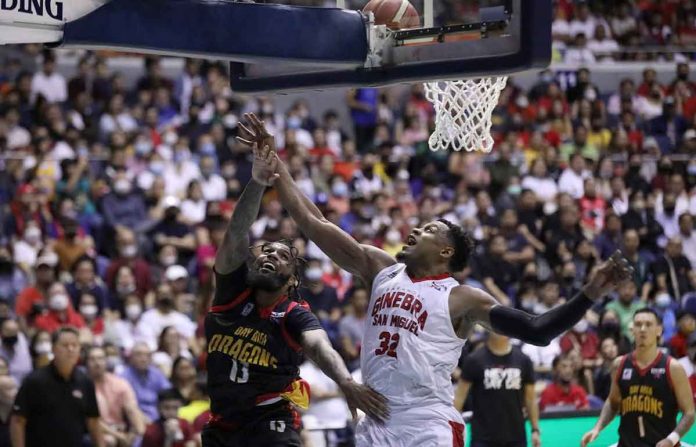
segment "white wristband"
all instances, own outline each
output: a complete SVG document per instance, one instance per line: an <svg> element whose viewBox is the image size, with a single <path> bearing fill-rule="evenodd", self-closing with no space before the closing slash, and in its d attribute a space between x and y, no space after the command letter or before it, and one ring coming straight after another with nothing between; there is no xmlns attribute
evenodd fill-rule
<svg viewBox="0 0 696 447"><path fill-rule="evenodd" d="M666 439L667 439L671 442L673 446L675 446L679 443L681 438L679 434L673 431L668 435Z"/></svg>

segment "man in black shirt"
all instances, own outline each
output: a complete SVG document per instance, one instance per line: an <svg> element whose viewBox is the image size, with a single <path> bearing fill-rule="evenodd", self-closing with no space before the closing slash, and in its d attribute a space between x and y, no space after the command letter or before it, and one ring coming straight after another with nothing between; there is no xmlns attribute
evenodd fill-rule
<svg viewBox="0 0 696 447"><path fill-rule="evenodd" d="M299 285L298 258L296 248L282 242L264 243L250 252L249 230L258 214L263 193L272 179L264 178L264 171L259 171L255 160L252 179L247 185L238 202L215 259L216 290L213 302L205 321L207 348L208 389L211 399L211 419L202 433L203 446L208 447L269 446L300 446L300 419L296 407L307 408L309 401L309 385L299 378L299 367L305 355L317 364L323 372L338 384L354 414L357 407L378 420L384 420L389 416L385 398L368 387L355 383L338 353L332 348L326 333L305 302L290 297Z"/></svg>
<svg viewBox="0 0 696 447"><path fill-rule="evenodd" d="M24 380L15 400L10 428L13 447L82 446L86 426L95 447L104 447L94 384L87 376L76 368L80 354L79 333L74 327L64 327L53 333L53 348L54 360L47 366L30 373Z"/></svg>
<svg viewBox="0 0 696 447"><path fill-rule="evenodd" d="M473 410L471 447L527 447L523 409L527 409L532 429L532 447L540 447L539 416L534 387L535 380L533 366L531 359L511 344L508 337L490 332L485 345L464 359L461 378L455 394L455 407L461 411L469 393L471 393Z"/></svg>

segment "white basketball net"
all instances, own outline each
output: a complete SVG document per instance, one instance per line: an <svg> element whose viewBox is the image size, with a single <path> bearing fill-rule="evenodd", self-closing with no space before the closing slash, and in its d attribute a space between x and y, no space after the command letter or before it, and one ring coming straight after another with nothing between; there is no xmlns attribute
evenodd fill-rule
<svg viewBox="0 0 696 447"><path fill-rule="evenodd" d="M501 92L506 86L507 77L493 77L487 78L450 81L443 81L424 83L426 98L433 103L436 112L435 123L435 130L429 139L430 149L434 151L447 149L490 152L493 145L493 139L490 134L492 112L496 106Z"/></svg>

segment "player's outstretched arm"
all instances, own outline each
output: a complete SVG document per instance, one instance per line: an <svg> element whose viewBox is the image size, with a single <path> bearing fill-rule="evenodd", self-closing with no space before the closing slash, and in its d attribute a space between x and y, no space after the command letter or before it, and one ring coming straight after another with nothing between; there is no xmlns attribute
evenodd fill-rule
<svg viewBox="0 0 696 447"><path fill-rule="evenodd" d="M599 417L593 429L583 435L580 446L585 447L590 443L595 441L603 429L614 419L620 408L621 398L616 375L623 356L622 356L615 359L612 365L612 381L609 395L604 404Z"/></svg>
<svg viewBox="0 0 696 447"><path fill-rule="evenodd" d="M341 357L333 348L325 331L321 329L303 331L301 343L305 354L329 377L337 383L345 396L353 417L357 417L356 407L360 409L370 417L378 421L383 422L389 418L389 410L386 398L369 387L355 382L346 367Z"/></svg>
<svg viewBox="0 0 696 447"><path fill-rule="evenodd" d="M262 198L266 187L271 185L276 176L265 169L269 160L261 160L257 158L258 154L256 152L252 170L252 178L246 186L233 212L232 217L224 236L222 244L218 249L215 260L215 270L221 274L228 274L240 267L247 259L250 242L249 237L249 230L258 215Z"/></svg>
<svg viewBox="0 0 696 447"><path fill-rule="evenodd" d="M278 192L282 205L296 222L299 229L335 262L342 268L360 277L369 284L378 271L397 262L385 252L375 247L359 244L356 240L325 218L317 207L298 188L284 164L277 157L275 153L275 142L273 137L265 128L262 122L254 114L246 114L249 126L241 125L242 134L238 141L254 146L256 155L255 160L267 160L265 170L276 172L276 176L273 180Z"/></svg>
<svg viewBox="0 0 696 447"><path fill-rule="evenodd" d="M562 333L575 325L595 302L617 287L622 282L631 277L632 269L618 251L596 270L580 293L565 303L543 314L535 316L519 310L502 306L490 295L484 291L466 286L459 286L452 291L450 298L450 311L453 316L463 316L472 323L480 323L498 333L536 345L545 346Z"/></svg>
<svg viewBox="0 0 696 447"><path fill-rule="evenodd" d="M688 433L694 422L695 415L694 402L692 396L690 384L683 366L679 362L671 360L669 366L670 374L677 403L682 414L681 418L674 430L667 438L660 441L655 447L674 447L685 434Z"/></svg>

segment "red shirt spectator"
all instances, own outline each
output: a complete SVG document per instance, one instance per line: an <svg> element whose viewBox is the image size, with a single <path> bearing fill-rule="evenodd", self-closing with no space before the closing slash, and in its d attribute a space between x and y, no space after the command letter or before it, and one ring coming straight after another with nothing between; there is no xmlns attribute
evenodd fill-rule
<svg viewBox="0 0 696 447"><path fill-rule="evenodd" d="M554 374L554 382L549 384L544 390L541 395L539 405L541 411L545 411L548 407L559 406L573 406L578 410L586 409L590 406L585 390L581 387L573 382L575 372L572 360L568 356L562 355L555 358L553 362Z"/></svg>
<svg viewBox="0 0 696 447"><path fill-rule="evenodd" d="M560 340L560 344L561 350L564 354L576 349L579 350L583 360L590 360L598 358L599 352L599 339L594 332L587 331L579 333L574 330L571 330L564 335Z"/></svg>
<svg viewBox="0 0 696 447"><path fill-rule="evenodd" d="M558 383L550 383L544 390L541 395L539 405L541 411L545 411L549 407L560 405L574 405L577 410L587 409L589 406L587 395L583 388L576 384L563 385Z"/></svg>
<svg viewBox="0 0 696 447"><path fill-rule="evenodd" d="M158 420L147 426L141 445L143 447L161 447L165 445L165 430L164 425L165 421ZM182 439L169 444L172 447L188 447L189 443L193 442L193 430L190 424L185 420L177 417L182 435Z"/></svg>
<svg viewBox="0 0 696 447"><path fill-rule="evenodd" d="M689 377L689 381L691 388L694 402L696 403L696 372Z"/></svg>

